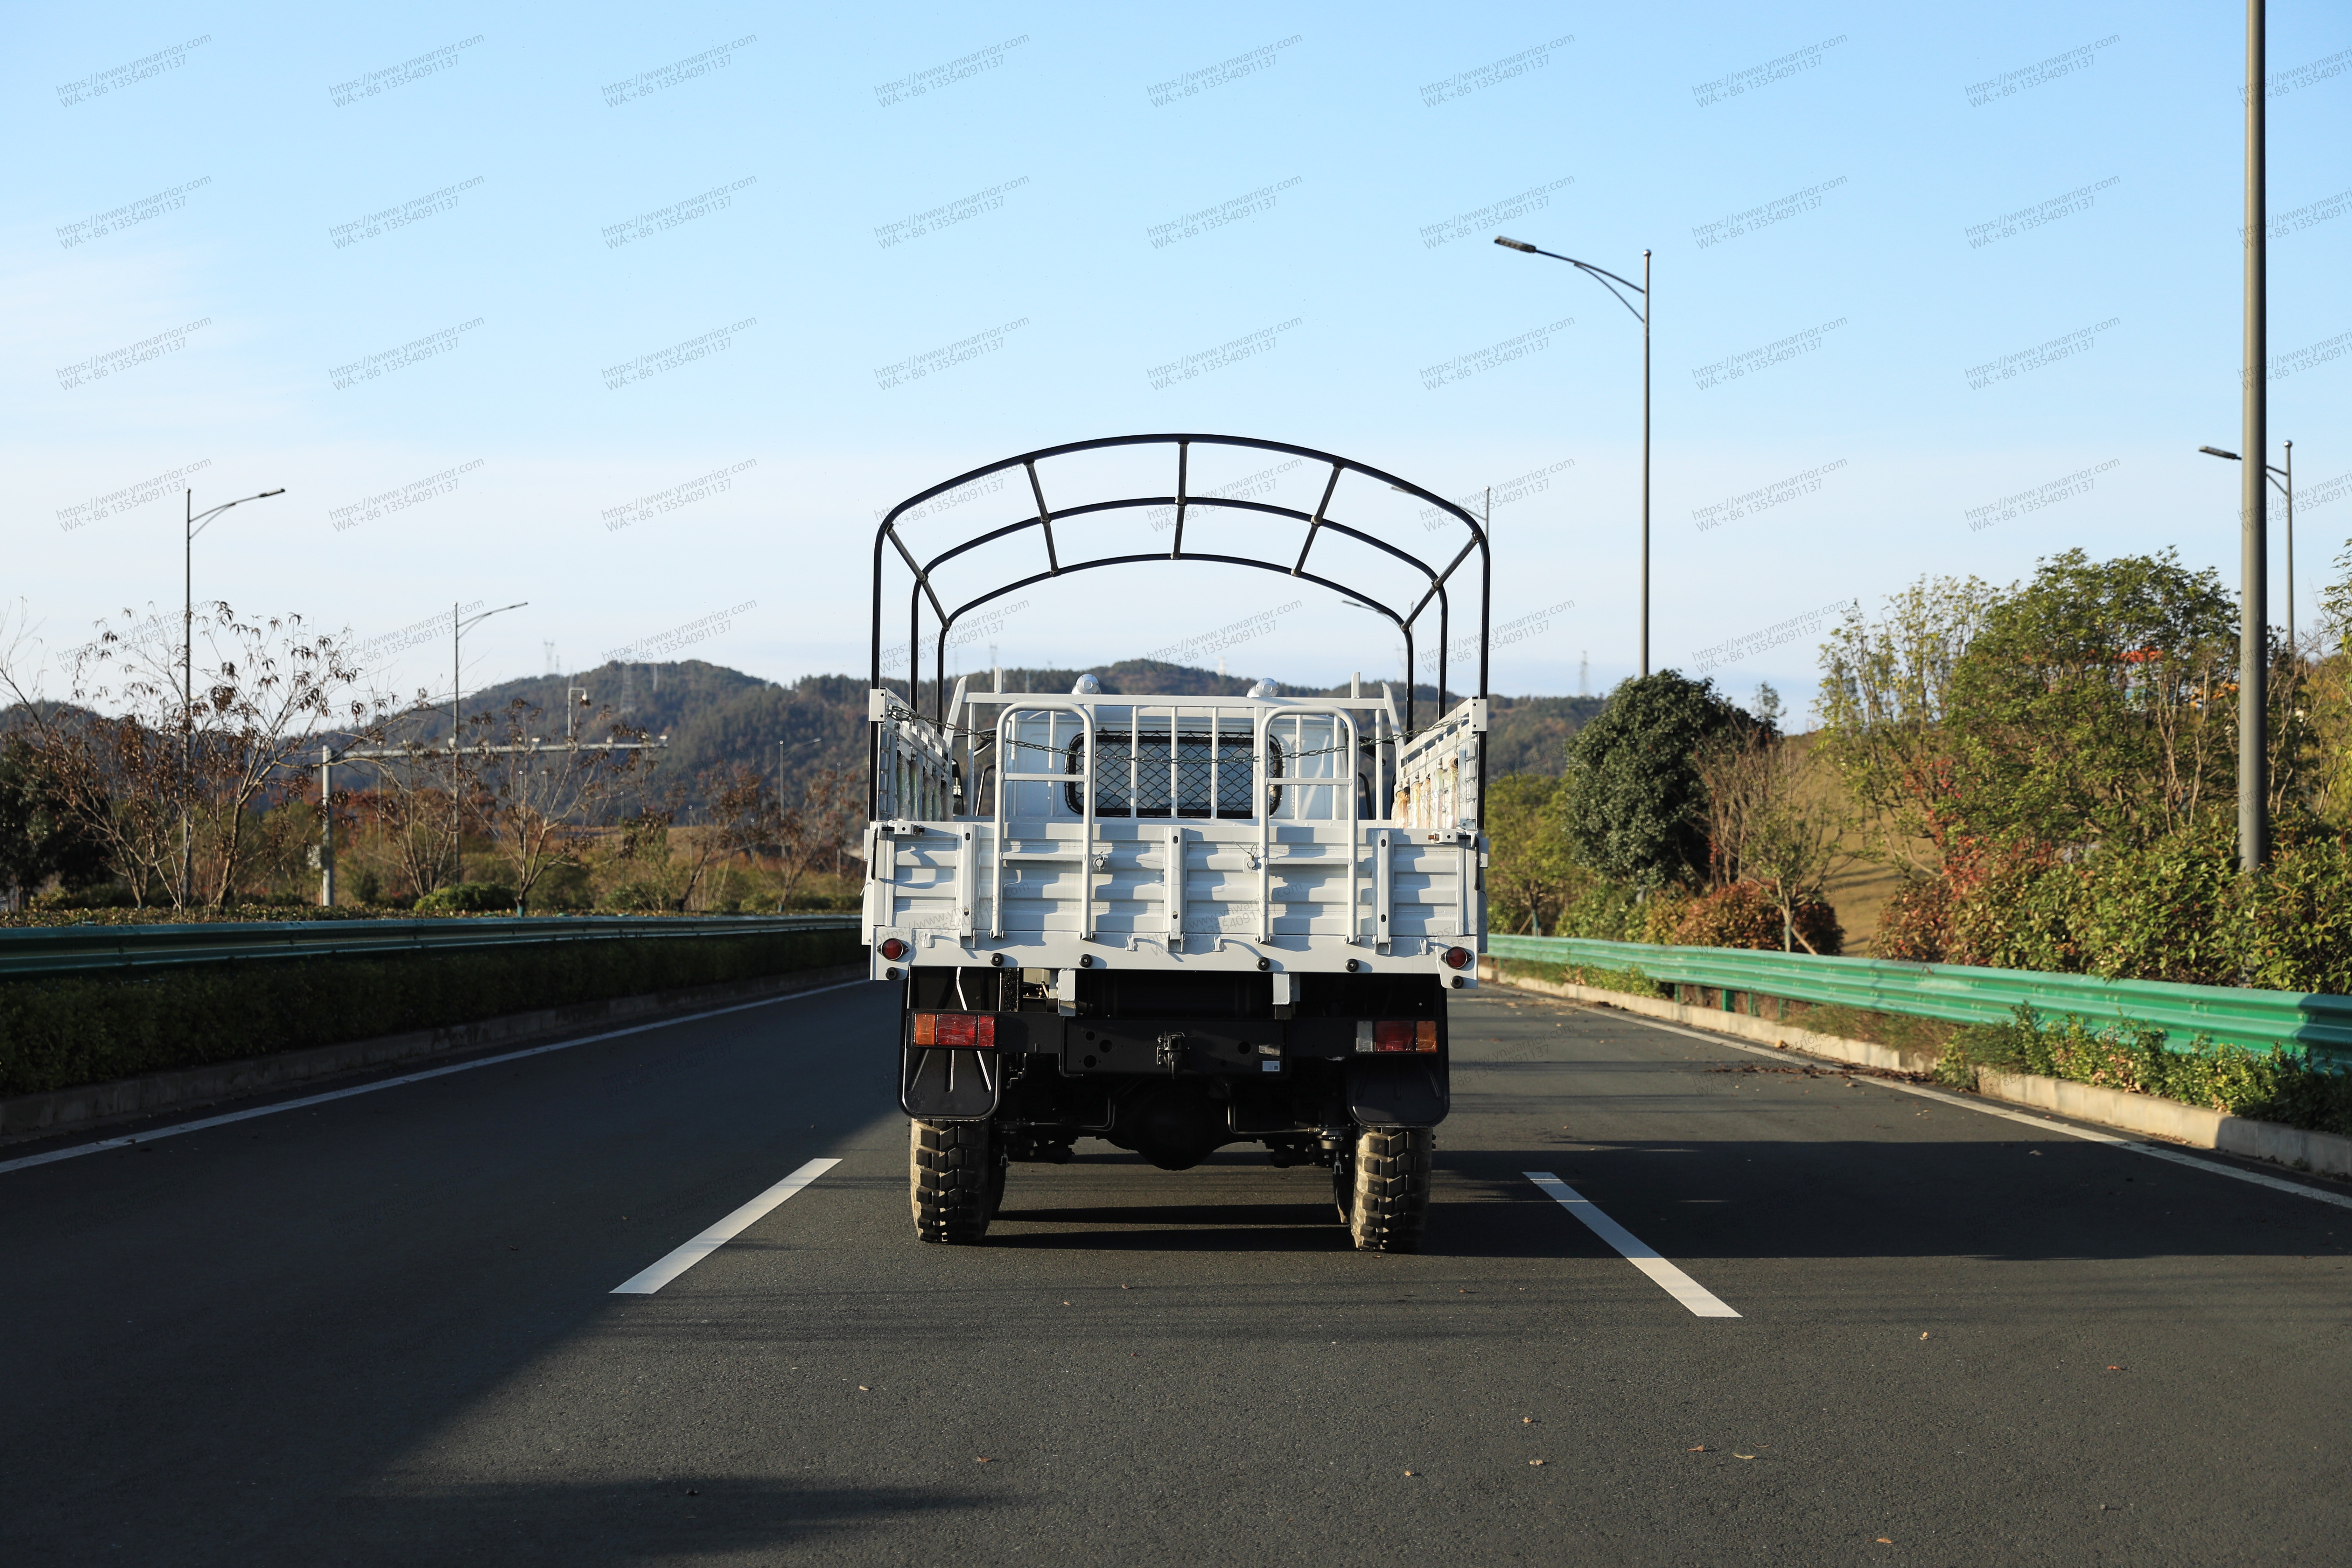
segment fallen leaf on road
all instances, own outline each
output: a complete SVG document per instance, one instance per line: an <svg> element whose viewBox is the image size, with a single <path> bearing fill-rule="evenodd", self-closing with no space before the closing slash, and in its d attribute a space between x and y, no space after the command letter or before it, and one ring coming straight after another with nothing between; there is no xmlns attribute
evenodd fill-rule
<svg viewBox="0 0 2352 1568"><path fill-rule="evenodd" d="M1892 1544L1891 1539L1884 1537L1876 1538L1875 1543Z"/></svg>
<svg viewBox="0 0 2352 1568"><path fill-rule="evenodd" d="M1411 1469L1406 1469L1402 1472L1405 1477L1410 1478L1415 1477L1417 1473Z"/></svg>
<svg viewBox="0 0 2352 1568"><path fill-rule="evenodd" d="M1532 1416L1523 1416L1523 1425L1533 1425L1533 1420Z"/></svg>
<svg viewBox="0 0 2352 1568"><path fill-rule="evenodd" d="M858 1391L863 1392L870 1391L866 1385L857 1385Z"/></svg>
<svg viewBox="0 0 2352 1568"><path fill-rule="evenodd" d="M1687 1452L1703 1452L1706 1451L1704 1445L1700 1446L1695 1446L1686 1449Z"/></svg>
<svg viewBox="0 0 2352 1568"><path fill-rule="evenodd" d="M2106 1370L2121 1372L2124 1369L2118 1365L2111 1364L2106 1367Z"/></svg>
<svg viewBox="0 0 2352 1568"><path fill-rule="evenodd" d="M1541 1458L1529 1459L1528 1464L1532 1467L1541 1467L1547 1462Z"/></svg>
<svg viewBox="0 0 2352 1568"><path fill-rule="evenodd" d="M1920 1339L1924 1341L1930 1337L1929 1332L1924 1331L1920 1334Z"/></svg>
<svg viewBox="0 0 2352 1568"><path fill-rule="evenodd" d="M980 1463L987 1463L992 1462L990 1457L976 1457L975 1462Z"/></svg>
<svg viewBox="0 0 2352 1568"><path fill-rule="evenodd" d="M1750 1460L1754 1459L1757 1456L1750 1454L1741 1454L1735 1451L1734 1456L1736 1458Z"/></svg>

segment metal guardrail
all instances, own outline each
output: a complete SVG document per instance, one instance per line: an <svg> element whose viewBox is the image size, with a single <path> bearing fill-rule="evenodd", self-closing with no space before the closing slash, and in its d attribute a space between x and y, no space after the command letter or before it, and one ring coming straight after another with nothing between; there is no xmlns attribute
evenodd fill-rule
<svg viewBox="0 0 2352 1568"><path fill-rule="evenodd" d="M2022 1004L2046 1016L2078 1018L2094 1029L2126 1020L2162 1029L2179 1046L2200 1036L2260 1051L2281 1049L2333 1059L2331 1065L2352 1066L2352 997L1883 960L1562 938L1489 935L1486 951L1496 958L1639 971L1654 980L1717 989L1728 1011L1735 993L1970 1023L2002 1023Z"/></svg>
<svg viewBox="0 0 2352 1568"><path fill-rule="evenodd" d="M846 912L796 915L679 917L615 916L537 917L477 917L54 927L0 930L0 979L245 960L456 951L571 942L702 937L858 929L857 916Z"/></svg>

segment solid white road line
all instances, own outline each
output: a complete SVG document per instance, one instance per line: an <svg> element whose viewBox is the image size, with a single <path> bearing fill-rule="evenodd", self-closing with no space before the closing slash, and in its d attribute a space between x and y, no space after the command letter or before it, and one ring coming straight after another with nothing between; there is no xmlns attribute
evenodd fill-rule
<svg viewBox="0 0 2352 1568"><path fill-rule="evenodd" d="M618 1287L609 1293L651 1295L663 1288L841 1162L836 1158L814 1159Z"/></svg>
<svg viewBox="0 0 2352 1568"><path fill-rule="evenodd" d="M2352 1197L2192 1156L2169 1146L2112 1132L2066 1124L1981 1100L1895 1079L1864 1079L1872 1084L2086 1142L2104 1144L2211 1173L2352 1210ZM1612 1010L1604 1015L1613 1021L1622 1018L1654 1028L1751 1054L1785 1060L1793 1056L1835 1068L1852 1065L1805 1053L1793 1046L1785 1050L1759 1046ZM1600 1011L1581 1004L1570 1004L1592 1011Z"/></svg>
<svg viewBox="0 0 2352 1568"><path fill-rule="evenodd" d="M583 1037L568 1040L399 1076L323 1093L1 1162L0 1173L44 1164L108 1150L130 1147L168 1137L305 1108L454 1074L547 1054L645 1031L693 1022L870 983L859 979Z"/></svg>
<svg viewBox="0 0 2352 1568"><path fill-rule="evenodd" d="M1550 1173L1528 1171L1522 1173L1695 1315L1706 1318L1740 1318L1739 1314Z"/></svg>

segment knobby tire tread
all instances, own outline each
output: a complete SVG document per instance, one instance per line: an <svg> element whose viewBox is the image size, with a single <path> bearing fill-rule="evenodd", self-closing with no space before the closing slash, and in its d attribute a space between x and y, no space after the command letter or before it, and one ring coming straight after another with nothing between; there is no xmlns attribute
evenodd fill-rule
<svg viewBox="0 0 2352 1568"><path fill-rule="evenodd" d="M996 1165L988 1122L931 1123L917 1121L910 1123L910 1197L917 1237L923 1242L956 1245L974 1245L982 1240L1003 1189L1003 1173Z"/></svg>
<svg viewBox="0 0 2352 1568"><path fill-rule="evenodd" d="M1343 1211L1358 1250L1399 1253L1416 1251L1423 1236L1430 1199L1434 1133L1427 1128L1367 1128L1360 1131L1349 1164L1349 1200Z"/></svg>

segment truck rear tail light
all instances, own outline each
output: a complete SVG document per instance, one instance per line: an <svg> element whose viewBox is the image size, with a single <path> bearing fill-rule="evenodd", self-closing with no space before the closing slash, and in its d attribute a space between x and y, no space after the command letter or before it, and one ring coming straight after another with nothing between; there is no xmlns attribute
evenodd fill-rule
<svg viewBox="0 0 2352 1568"><path fill-rule="evenodd" d="M1447 948L1443 956L1443 962L1449 967L1457 971L1467 969L1473 962L1474 954L1467 949L1458 946Z"/></svg>
<svg viewBox="0 0 2352 1568"><path fill-rule="evenodd" d="M1436 1026L1433 1020L1378 1021L1373 1026L1373 1045L1376 1053L1433 1053L1437 1050Z"/></svg>
<svg viewBox="0 0 2352 1568"><path fill-rule="evenodd" d="M910 950L908 944L901 939L891 937L884 940L879 945L879 952L886 960L895 962L904 959Z"/></svg>
<svg viewBox="0 0 2352 1568"><path fill-rule="evenodd" d="M945 1048L990 1049L994 1048L994 1015L916 1013L913 1016L913 1043L919 1047Z"/></svg>

